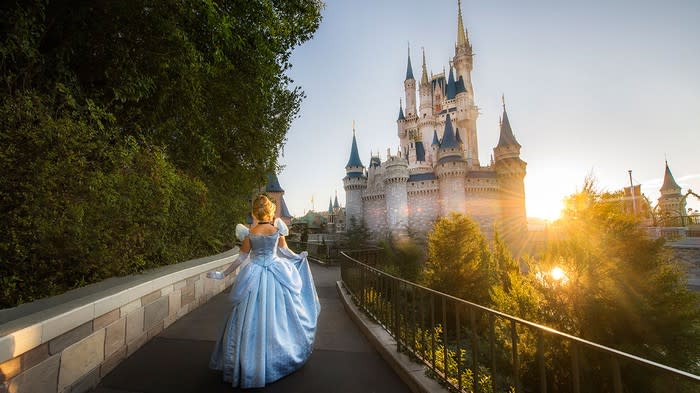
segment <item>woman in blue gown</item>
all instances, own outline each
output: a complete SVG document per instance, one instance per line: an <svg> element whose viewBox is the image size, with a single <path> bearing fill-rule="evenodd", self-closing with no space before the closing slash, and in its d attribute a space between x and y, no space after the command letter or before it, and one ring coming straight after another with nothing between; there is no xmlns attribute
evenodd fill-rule
<svg viewBox="0 0 700 393"><path fill-rule="evenodd" d="M242 266L230 293L232 309L211 356L210 367L223 372L223 379L234 387L248 388L261 387L277 380L297 370L305 363L312 351L320 306L305 252L298 255L288 250L284 236L289 233L286 225L279 219L273 224L275 204L264 195L260 195L253 201L253 214L258 222L249 230L240 224L236 228L237 236L243 240L238 259L224 272L212 272L211 278L221 278Z"/></svg>

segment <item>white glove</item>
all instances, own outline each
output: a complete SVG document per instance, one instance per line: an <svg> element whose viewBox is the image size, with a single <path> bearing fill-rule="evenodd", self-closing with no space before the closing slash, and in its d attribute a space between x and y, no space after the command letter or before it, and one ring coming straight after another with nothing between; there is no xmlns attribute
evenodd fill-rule
<svg viewBox="0 0 700 393"><path fill-rule="evenodd" d="M248 257L248 253L240 252L238 257L226 270L222 272L218 271L214 271L208 272L206 276L212 279L221 280L223 279L237 269Z"/></svg>

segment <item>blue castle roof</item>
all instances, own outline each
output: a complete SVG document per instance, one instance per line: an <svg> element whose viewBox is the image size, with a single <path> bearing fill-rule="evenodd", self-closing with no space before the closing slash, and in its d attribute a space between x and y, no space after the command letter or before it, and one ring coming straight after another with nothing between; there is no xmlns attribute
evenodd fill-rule
<svg viewBox="0 0 700 393"><path fill-rule="evenodd" d="M522 146L517 142L514 136L510 125L506 110L504 104L499 140L497 147L505 147L514 145L520 147Z"/></svg>
<svg viewBox="0 0 700 393"><path fill-rule="evenodd" d="M416 153L416 160L419 161L425 161L425 150L422 141L418 141L415 143Z"/></svg>
<svg viewBox="0 0 700 393"><path fill-rule="evenodd" d="M437 134L437 132L435 129L434 131L433 140L431 144L431 146L437 145L438 147L440 144Z"/></svg>
<svg viewBox="0 0 700 393"><path fill-rule="evenodd" d="M664 178L664 181L662 186L660 190L662 191L671 190L678 190L682 188L678 185L673 176L667 162L666 163Z"/></svg>
<svg viewBox="0 0 700 393"><path fill-rule="evenodd" d="M363 167L363 165L360 159L357 146L356 139L354 132L353 131L353 135L351 151L350 157L346 167Z"/></svg>
<svg viewBox="0 0 700 393"><path fill-rule="evenodd" d="M412 68L410 56L410 52L409 51L407 68L406 75L406 80L413 80L414 78L412 70Z"/></svg>
<svg viewBox="0 0 700 393"><path fill-rule="evenodd" d="M467 91L466 90L466 89L463 78L460 76L458 80L456 82L456 93L459 94Z"/></svg>
<svg viewBox="0 0 700 393"><path fill-rule="evenodd" d="M401 103L400 105L400 109L398 117L397 121L398 120L405 120L404 112L403 111Z"/></svg>
<svg viewBox="0 0 700 393"><path fill-rule="evenodd" d="M281 197L281 217L286 218L292 218L292 216L289 211L285 201L283 197Z"/></svg>
<svg viewBox="0 0 700 393"><path fill-rule="evenodd" d="M268 176L268 181L265 188L265 192L284 192L280 184L276 174L271 172L272 173L268 173L267 178Z"/></svg>
<svg viewBox="0 0 700 393"><path fill-rule="evenodd" d="M447 86L446 89L446 93L445 93L448 100L454 99L457 93L457 89L454 77L454 75L452 67L450 67Z"/></svg>
<svg viewBox="0 0 700 393"><path fill-rule="evenodd" d="M338 201L337 195L336 194L335 199L333 205L334 208L338 208L340 207Z"/></svg>
<svg viewBox="0 0 700 393"><path fill-rule="evenodd" d="M449 114L447 114L445 124L445 128L442 141L440 145L440 149L457 148L458 145L452 125L451 119Z"/></svg>

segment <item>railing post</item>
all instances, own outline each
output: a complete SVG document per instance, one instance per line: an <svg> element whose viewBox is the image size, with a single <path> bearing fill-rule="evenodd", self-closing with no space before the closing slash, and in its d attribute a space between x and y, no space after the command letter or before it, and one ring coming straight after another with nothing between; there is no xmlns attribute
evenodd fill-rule
<svg viewBox="0 0 700 393"><path fill-rule="evenodd" d="M537 353L539 368L540 390L541 393L547 393L547 388L546 373L544 351L544 339L542 331L538 331L537 338Z"/></svg>
<svg viewBox="0 0 700 393"><path fill-rule="evenodd" d="M517 345L518 338L517 333L517 326L515 321L511 319L511 338L512 346L513 368L513 375L515 386L515 392L517 393L521 392L520 385L520 379L519 372L520 366L519 361L519 357Z"/></svg>
<svg viewBox="0 0 700 393"><path fill-rule="evenodd" d="M576 343L572 342L571 345L572 369L572 383L573 393L580 393L580 380L579 365L578 348Z"/></svg>
<svg viewBox="0 0 700 393"><path fill-rule="evenodd" d="M613 374L614 392L616 393L622 393L622 385L620 367L619 362L617 358L613 356L612 361L612 370Z"/></svg>
<svg viewBox="0 0 700 393"><path fill-rule="evenodd" d="M470 307L470 318L472 334L472 364L473 386L473 392L476 393L479 391L479 377L478 373L479 369L478 364L478 344L477 329L475 313L474 309Z"/></svg>
<svg viewBox="0 0 700 393"><path fill-rule="evenodd" d="M443 360L444 362L443 367L445 382L449 381L448 380L448 356L447 351L448 347L447 338L447 326L446 303L446 299L443 295L442 300L442 312L443 322L442 326L443 336Z"/></svg>
<svg viewBox="0 0 700 393"><path fill-rule="evenodd" d="M455 302L455 317L456 337L457 369L457 374L458 388L461 393L462 389L462 366L461 362L462 358L461 339L461 323L459 309L460 304L457 302Z"/></svg>
<svg viewBox="0 0 700 393"><path fill-rule="evenodd" d="M495 318L493 314L489 314L489 328L490 332L489 343L489 348L491 364L491 371L492 383L494 391L496 391L497 383L496 363L495 340Z"/></svg>

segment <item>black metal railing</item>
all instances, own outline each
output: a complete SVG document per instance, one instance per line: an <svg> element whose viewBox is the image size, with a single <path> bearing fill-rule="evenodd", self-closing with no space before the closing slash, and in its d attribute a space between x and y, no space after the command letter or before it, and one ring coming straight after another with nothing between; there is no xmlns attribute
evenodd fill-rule
<svg viewBox="0 0 700 393"><path fill-rule="evenodd" d="M302 242L290 240L287 240L288 246L296 252L307 251L310 257L317 259L330 264L339 262L340 258L340 249L337 244L333 243L319 242Z"/></svg>
<svg viewBox="0 0 700 393"><path fill-rule="evenodd" d="M462 392L616 392L700 392L700 376L679 370L585 340L430 289L385 273L375 267L379 253L375 250L341 251L341 275L344 286L360 307L395 338L398 351L405 352L428 367L429 373L451 390Z"/></svg>

